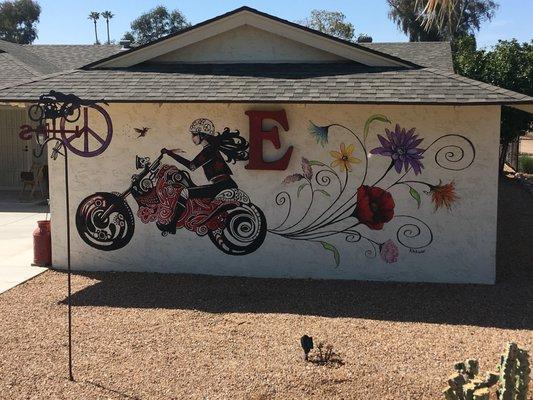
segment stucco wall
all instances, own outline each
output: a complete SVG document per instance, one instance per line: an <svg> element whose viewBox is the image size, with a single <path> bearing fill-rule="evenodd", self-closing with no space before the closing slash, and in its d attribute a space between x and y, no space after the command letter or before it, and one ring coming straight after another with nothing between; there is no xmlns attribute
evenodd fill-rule
<svg viewBox="0 0 533 400"><path fill-rule="evenodd" d="M251 62L257 63L302 62L328 62L346 60L340 57L304 44L289 40L281 36L249 26L243 26L223 33L158 57L151 61L158 63L192 62L197 63L228 63Z"/></svg>
<svg viewBox="0 0 533 400"><path fill-rule="evenodd" d="M135 155L157 157L162 147L184 149L184 157L192 158L201 150L193 145L187 128L194 119L204 117L213 121L219 132L225 128L236 129L248 140L249 120L244 112L248 110L285 110L290 128L287 133L280 129L281 149L275 151L270 143L265 142L265 159L276 160L291 144L294 149L288 169L284 171L259 171L244 169L245 162L230 165L239 186L265 214L269 229L273 229L285 219L287 207L276 205L276 195L285 190L292 198L292 212L284 227L289 227L299 220L309 205L310 191L306 185L297 196L298 188L305 179L286 184L281 183L289 175L302 174L302 157L329 165L333 159L330 151L339 150L340 143L356 145L352 155L363 162L352 165L345 191L337 205L355 195L364 174L365 157L358 142L346 129L334 126L328 129L328 142L322 147L309 131L310 120L318 126L341 124L354 131L363 140L365 120L376 113L386 116L392 124L377 120L371 124L366 142L367 151L379 146L377 134L385 135L385 127L393 130L396 123L407 129L415 127L423 142L417 147L424 148L422 173L415 176L412 170L401 180L426 182L435 185L454 182L457 198L449 212L445 207L435 211L430 185L410 183L420 197L420 206L406 184L389 187L401 177L394 168L379 180L391 163L391 157L376 154L370 155L365 186L380 180L377 186L389 192L394 201L394 218L379 229L373 230L363 223L353 228L358 234L339 234L320 238L315 241L301 240L315 236L300 236L295 240L279 235L305 226L321 215L327 216L335 207L328 209L339 193L339 185L333 175L331 185L322 187L314 180L318 171L327 167L312 165L314 188L328 191L316 192L308 215L300 224L286 231L268 233L261 247L247 256L230 256L218 250L208 238L183 229L164 238L154 223L143 224L136 215L134 236L128 245L116 251L99 251L82 242L72 221L72 266L80 270L147 271L271 277L493 283L495 276L498 138L500 111L496 106L479 107L346 105L150 104L113 104L107 108L112 119L114 131L111 144L103 154L89 159L72 155L70 161L70 195L72 220L82 199L96 191L121 192L129 186L131 176L135 173ZM63 167L62 160L50 161L52 204L53 258L55 267L64 267L66 262ZM342 230L357 223L356 218L348 218L338 226L327 226L326 230ZM201 169L190 173L196 184L206 183ZM339 266L336 266L335 252L325 248L321 240L338 249ZM140 139L134 129L149 126L148 134ZM434 160L437 150L450 145L437 156L440 164L457 170L439 167ZM389 241L388 252L381 257L379 244ZM127 199L135 215L139 209L131 197ZM97 130L102 120L91 120L92 126ZM345 174L336 168L342 184ZM449 136L432 143L441 136L451 134L464 136ZM463 160L453 163L460 156L462 150ZM468 139L476 150L474 156ZM177 165L167 157L167 163ZM462 170L473 159L473 164ZM421 229L419 237L416 226Z"/></svg>

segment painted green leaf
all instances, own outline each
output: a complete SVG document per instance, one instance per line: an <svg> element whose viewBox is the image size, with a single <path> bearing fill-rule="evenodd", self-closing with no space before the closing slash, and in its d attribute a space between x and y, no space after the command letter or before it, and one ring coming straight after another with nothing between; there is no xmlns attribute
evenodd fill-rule
<svg viewBox="0 0 533 400"><path fill-rule="evenodd" d="M297 197L299 197L301 192L308 184L307 182L302 184L298 187L297 193Z"/></svg>
<svg viewBox="0 0 533 400"><path fill-rule="evenodd" d="M391 123L391 121L384 115L380 114L377 114L370 116L367 120L364 126L364 140L365 142L367 138L369 133L370 126L374 121L378 121L386 123Z"/></svg>
<svg viewBox="0 0 533 400"><path fill-rule="evenodd" d="M336 267L338 267L340 263L340 256L339 252L336 247L331 244L327 242L321 241L320 243L322 244L323 248L333 253L336 265Z"/></svg>
<svg viewBox="0 0 533 400"><path fill-rule="evenodd" d="M311 166L324 166L326 165L322 162L315 160L310 160L309 163Z"/></svg>
<svg viewBox="0 0 533 400"><path fill-rule="evenodd" d="M331 197L331 195L326 191L322 189L317 189L314 191L319 192L323 194L328 197Z"/></svg>
<svg viewBox="0 0 533 400"><path fill-rule="evenodd" d="M421 197L418 191L414 189L414 188L410 186L410 190L409 192L412 198L413 197L417 202L418 209L419 207L420 209L421 201Z"/></svg>

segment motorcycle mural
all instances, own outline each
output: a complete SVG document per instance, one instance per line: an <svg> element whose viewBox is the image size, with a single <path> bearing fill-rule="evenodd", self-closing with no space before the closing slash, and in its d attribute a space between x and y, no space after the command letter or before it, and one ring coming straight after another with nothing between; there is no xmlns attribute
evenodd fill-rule
<svg viewBox="0 0 533 400"><path fill-rule="evenodd" d="M97 192L85 198L78 207L76 215L76 226L79 234L85 243L98 250L109 251L120 249L127 245L133 236L135 227L134 214L126 199L131 195L138 205L137 215L143 224L155 223L164 237L184 228L201 236L207 236L218 249L229 255L244 255L252 253L262 245L267 231L266 219L261 209L252 203L248 195L237 187L228 164L248 160L248 142L236 131L225 128L222 133L216 133L213 123L206 119L197 119L190 127L192 142L203 147L201 151L192 161L179 155L179 149L169 150L164 148L154 161L147 157L136 156L136 168L140 171L132 176L131 184L123 193ZM192 171L202 167L209 184L205 185L195 185L188 172L173 165L162 163L165 155Z"/></svg>

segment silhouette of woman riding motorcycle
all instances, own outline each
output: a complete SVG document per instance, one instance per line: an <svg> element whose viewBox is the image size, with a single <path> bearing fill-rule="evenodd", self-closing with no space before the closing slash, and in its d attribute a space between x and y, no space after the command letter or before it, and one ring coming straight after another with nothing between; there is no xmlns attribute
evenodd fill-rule
<svg viewBox="0 0 533 400"><path fill-rule="evenodd" d="M77 229L82 239L91 246L101 250L115 250L125 246L132 239L134 228L134 219L130 208L125 199L131 194L139 206L138 215L143 223L155 222L163 236L176 233L177 228L185 228L194 232L201 236L208 235L215 246L225 253L232 255L244 255L255 251L263 243L267 230L266 222L263 212L251 202L247 194L240 190L232 177L233 173L227 163L248 160L248 144L245 138L241 137L239 131L231 131L226 127L222 133L215 133L213 122L203 118L194 121L190 128L192 142L203 147L194 159L189 160L174 151L163 148L159 157L151 163L149 158L137 157L136 164L138 169L143 169L140 173L133 176L131 187L121 194L113 193L96 193L88 197L79 205L76 220ZM204 185L195 185L187 172L160 162L166 154L192 172L201 167L209 183Z"/></svg>

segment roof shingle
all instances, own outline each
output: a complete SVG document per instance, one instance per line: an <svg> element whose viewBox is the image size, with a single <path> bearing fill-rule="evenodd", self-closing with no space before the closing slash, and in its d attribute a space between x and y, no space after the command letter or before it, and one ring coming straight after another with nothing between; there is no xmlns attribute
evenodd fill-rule
<svg viewBox="0 0 533 400"><path fill-rule="evenodd" d="M121 47L116 45L21 45L0 40L0 87L24 81L30 78L78 68L89 63L111 55L120 51Z"/></svg>
<svg viewBox="0 0 533 400"><path fill-rule="evenodd" d="M258 102L377 103L452 104L487 104L532 103L533 98L479 82L445 71L427 68L421 69L373 68L347 64L187 64L176 66L148 66L125 70L78 70L52 75L39 80L6 88L0 91L0 101L34 101L41 94L54 90L74 93L82 98L96 100L104 99L110 102Z"/></svg>
<svg viewBox="0 0 533 400"><path fill-rule="evenodd" d="M421 66L434 68L454 72L451 46L450 42L403 42L401 43L358 43L362 46L388 54L392 55L399 58L411 61Z"/></svg>
<svg viewBox="0 0 533 400"><path fill-rule="evenodd" d="M23 47L41 58L55 65L60 70L67 70L76 69L95 61L108 57L121 51L121 45L26 45Z"/></svg>
<svg viewBox="0 0 533 400"><path fill-rule="evenodd" d="M26 65L18 60L9 53L0 53L0 86L13 85L22 81L34 78L40 76L34 70L30 68Z"/></svg>

